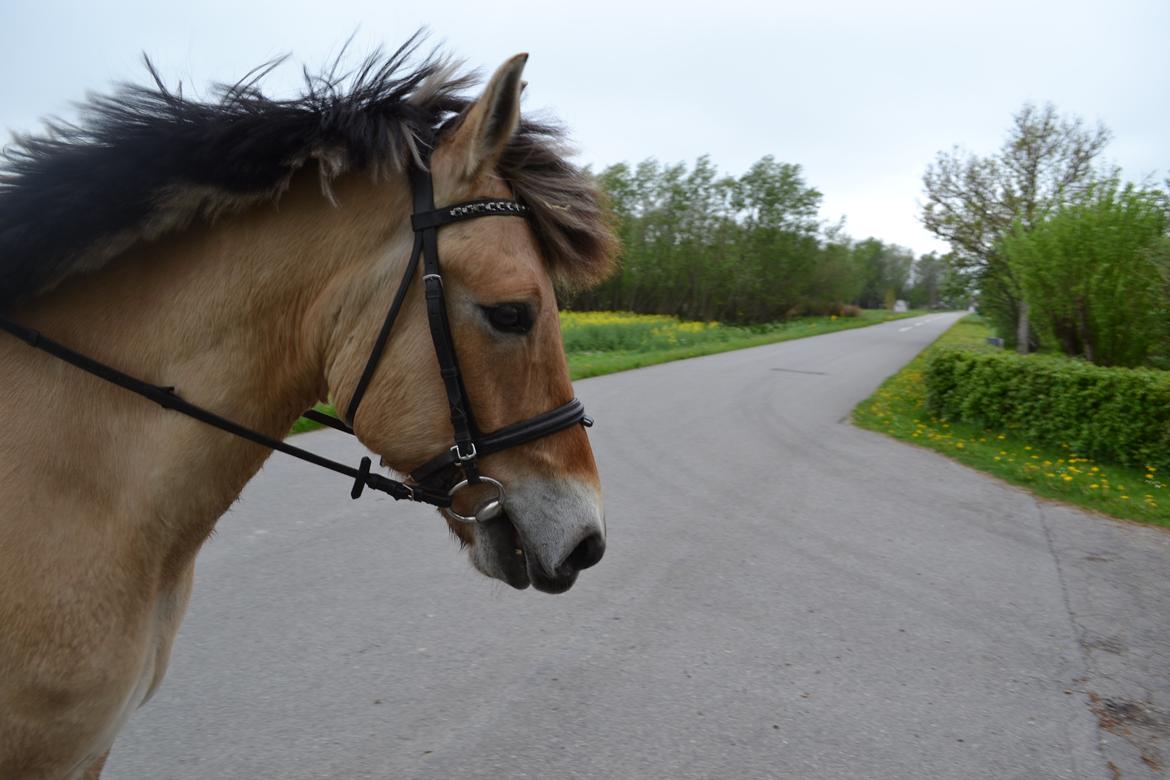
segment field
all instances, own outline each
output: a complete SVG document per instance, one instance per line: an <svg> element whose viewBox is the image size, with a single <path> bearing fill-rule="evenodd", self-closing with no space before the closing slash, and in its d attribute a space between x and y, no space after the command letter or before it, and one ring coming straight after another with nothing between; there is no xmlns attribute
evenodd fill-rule
<svg viewBox="0 0 1170 780"><path fill-rule="evenodd" d="M803 317L780 323L743 327L711 322L685 322L673 317L658 315L638 315L625 312L561 312L561 323L571 374L575 380L681 359L789 340L870 325L924 313L916 312L898 314L880 310L863 310L858 317Z"/></svg>
<svg viewBox="0 0 1170 780"><path fill-rule="evenodd" d="M862 310L858 317L808 317L792 319L788 322L746 327L725 325L717 322L687 322L671 316L634 314L626 312L561 312L561 325L571 376L576 380L665 362L839 331L917 315L924 312L895 313L881 310ZM292 434L319 428L318 424L302 419L297 421ZM322 404L317 409L333 414L330 406Z"/></svg>
<svg viewBox="0 0 1170 780"><path fill-rule="evenodd" d="M985 344L992 330L977 316L971 315L956 323L939 340L886 382L871 397L854 409L853 418L857 425L944 453L958 461L1024 487L1044 497L1060 500L1121 518L1170 527L1170 479L1155 468L1132 468L1090 460L1066 446L1053 448L1026 441L1007 431L992 431L935 417L925 411L923 370L930 351L946 346L980 350L998 349Z"/></svg>

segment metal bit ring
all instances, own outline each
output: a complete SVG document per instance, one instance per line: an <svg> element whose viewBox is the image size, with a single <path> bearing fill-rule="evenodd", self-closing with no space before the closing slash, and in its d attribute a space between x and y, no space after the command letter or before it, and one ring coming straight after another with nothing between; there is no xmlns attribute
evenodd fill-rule
<svg viewBox="0 0 1170 780"><path fill-rule="evenodd" d="M465 516L458 513L448 506L445 511L449 516L460 523L471 524L486 522L498 516L503 510L504 489L501 483L489 477L481 477L478 483L473 483L469 480L464 480L458 483L449 490L448 495L453 498L459 491L472 484L488 484L494 486L497 495L490 499L479 508L473 515Z"/></svg>

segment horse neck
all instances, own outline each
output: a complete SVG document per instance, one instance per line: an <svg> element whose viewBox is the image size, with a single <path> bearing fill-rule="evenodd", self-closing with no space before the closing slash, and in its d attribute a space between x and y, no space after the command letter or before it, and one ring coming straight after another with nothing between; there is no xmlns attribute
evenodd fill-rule
<svg viewBox="0 0 1170 780"><path fill-rule="evenodd" d="M374 262L401 242L393 240L409 210L402 188L375 184L357 175L336 183L337 208L321 196L315 177L306 175L297 178L278 206L262 206L207 227L194 228L132 251L99 272L70 283L16 312L17 318L81 352L155 384L174 386L181 397L271 436L282 437L298 414L325 394L323 367L329 327L355 276L368 275ZM13 368L14 392L0 406L19 421L22 444L9 449L23 462L0 463L0 473L43 468L78 486L89 504L103 506L132 523L135 516L166 517L177 527L195 523L200 541L269 454L267 450L157 406L10 340L0 346L0 364ZM46 440L61 445L48 452Z"/></svg>

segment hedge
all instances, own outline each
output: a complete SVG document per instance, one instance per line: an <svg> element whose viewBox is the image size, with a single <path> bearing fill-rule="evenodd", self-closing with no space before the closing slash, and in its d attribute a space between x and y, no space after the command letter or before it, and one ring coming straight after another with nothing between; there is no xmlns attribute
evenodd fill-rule
<svg viewBox="0 0 1170 780"><path fill-rule="evenodd" d="M927 361L925 376L927 410L948 420L969 422L992 430L1009 431L1037 444L1066 445L1078 455L1126 465L1170 469L1170 372L1150 369L1105 368L1077 360L1040 355L1023 356L1004 352L987 353L944 348L936 350Z"/></svg>

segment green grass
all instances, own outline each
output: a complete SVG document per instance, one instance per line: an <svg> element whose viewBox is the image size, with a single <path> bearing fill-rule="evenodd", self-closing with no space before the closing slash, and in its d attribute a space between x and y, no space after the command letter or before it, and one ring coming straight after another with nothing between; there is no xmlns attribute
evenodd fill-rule
<svg viewBox="0 0 1170 780"><path fill-rule="evenodd" d="M871 325L927 313L923 311L900 313L864 309L858 317L806 317L760 326L741 327L712 323L681 322L671 317L648 318L613 312L566 313L561 316L571 377L575 380L684 359L790 340ZM573 322L573 317L585 317L595 321L578 324ZM660 323L655 327L649 327L641 322L653 318Z"/></svg>
<svg viewBox="0 0 1170 780"><path fill-rule="evenodd" d="M677 360L812 336L925 314L925 310L900 313L877 310L863 310L858 317L803 317L787 322L748 327L730 326L719 323L683 322L672 316L638 315L621 312L561 312L561 322L571 377L576 380ZM291 430L293 434L314 430L322 426L309 420L299 419ZM327 414L337 414L329 404L318 404L315 408Z"/></svg>
<svg viewBox="0 0 1170 780"><path fill-rule="evenodd" d="M1004 431L995 431L964 423L941 419L926 412L923 374L930 352L943 346L977 350L996 350L984 342L992 331L982 319L972 314L959 321L921 355L881 385L875 393L855 408L852 419L860 426L946 454L957 461L1026 488L1043 497L1058 500L1120 518L1170 527L1170 480L1155 469L1135 468L1089 460L1066 446L1041 446Z"/></svg>

